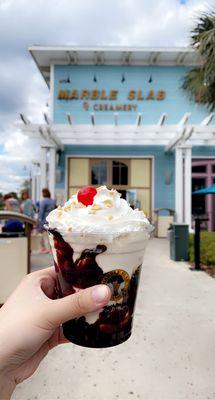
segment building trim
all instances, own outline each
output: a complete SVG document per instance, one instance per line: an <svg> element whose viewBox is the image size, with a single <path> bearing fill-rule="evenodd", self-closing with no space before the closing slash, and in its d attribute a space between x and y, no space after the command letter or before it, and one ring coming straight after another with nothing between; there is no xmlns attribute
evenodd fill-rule
<svg viewBox="0 0 215 400"><path fill-rule="evenodd" d="M201 60L199 54L192 47L148 47L125 47L121 46L103 47L87 47L65 46L30 46L29 51L45 81L49 87L50 73L49 69L52 63L58 64L85 65L138 65L142 66L146 65L175 66L197 66L201 65Z"/></svg>

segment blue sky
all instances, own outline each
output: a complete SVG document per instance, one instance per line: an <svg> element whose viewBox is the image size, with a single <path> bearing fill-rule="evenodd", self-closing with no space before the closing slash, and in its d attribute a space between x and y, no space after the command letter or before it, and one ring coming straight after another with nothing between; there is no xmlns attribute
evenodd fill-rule
<svg viewBox="0 0 215 400"><path fill-rule="evenodd" d="M32 44L49 45L114 45L137 46L181 46L189 44L189 31L195 20L196 15L210 5L214 4L214 0L205 1L197 0L85 0L0 0L0 171L0 192L6 192L12 190L19 190L24 178L29 175L31 161L39 158L39 147L18 131L16 124L19 120L19 113L24 113L34 122L42 122L42 112L48 112L46 105L49 99L49 92L27 50Z"/></svg>

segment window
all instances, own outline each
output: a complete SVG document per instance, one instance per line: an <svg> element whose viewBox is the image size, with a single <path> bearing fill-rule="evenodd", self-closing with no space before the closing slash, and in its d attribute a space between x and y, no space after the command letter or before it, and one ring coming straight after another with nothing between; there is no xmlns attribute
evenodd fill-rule
<svg viewBox="0 0 215 400"><path fill-rule="evenodd" d="M112 163L112 184L115 185L128 185L128 166L124 163L120 161L117 161L113 160Z"/></svg>
<svg viewBox="0 0 215 400"><path fill-rule="evenodd" d="M192 172L195 173L206 173L206 165L193 165L192 168Z"/></svg>
<svg viewBox="0 0 215 400"><path fill-rule="evenodd" d="M106 185L107 183L107 161L105 160L101 160L94 162L91 166L91 184L98 185Z"/></svg>
<svg viewBox="0 0 215 400"><path fill-rule="evenodd" d="M215 173L215 165L213 165L212 168L212 173Z"/></svg>
<svg viewBox="0 0 215 400"><path fill-rule="evenodd" d="M125 190L125 187L129 185L129 160L119 160L108 159L104 160L91 160L90 165L90 180L92 185L106 185L109 187L114 187L118 190Z"/></svg>
<svg viewBox="0 0 215 400"><path fill-rule="evenodd" d="M205 197L207 196L199 195L193 195L192 198L192 213L194 216L197 215L205 215L206 213L206 204ZM206 182L205 178L192 178L192 192L196 191L205 187L206 186Z"/></svg>

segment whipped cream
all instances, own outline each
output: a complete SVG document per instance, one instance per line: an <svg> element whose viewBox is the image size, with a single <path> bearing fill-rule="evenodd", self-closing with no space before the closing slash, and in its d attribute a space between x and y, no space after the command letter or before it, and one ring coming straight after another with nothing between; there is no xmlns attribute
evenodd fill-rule
<svg viewBox="0 0 215 400"><path fill-rule="evenodd" d="M94 197L93 204L86 206L78 201L77 194L72 196L65 204L63 207L60 206L56 209L50 212L46 219L48 224L48 229L56 229L64 237L71 233L84 235L95 234L103 234L115 237L132 232L144 232L147 237L152 228L143 211L137 209L133 210L129 205L126 200L122 199L120 193L113 189L109 190L106 186L102 186L97 189L97 193Z"/></svg>

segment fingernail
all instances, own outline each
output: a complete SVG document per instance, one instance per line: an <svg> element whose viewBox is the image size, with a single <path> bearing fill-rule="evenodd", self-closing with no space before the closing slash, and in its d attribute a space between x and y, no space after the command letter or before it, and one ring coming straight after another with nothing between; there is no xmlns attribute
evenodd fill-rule
<svg viewBox="0 0 215 400"><path fill-rule="evenodd" d="M102 303L107 299L109 294L109 290L107 286L103 285L102 285L95 287L92 292L92 297L95 303L98 304Z"/></svg>

